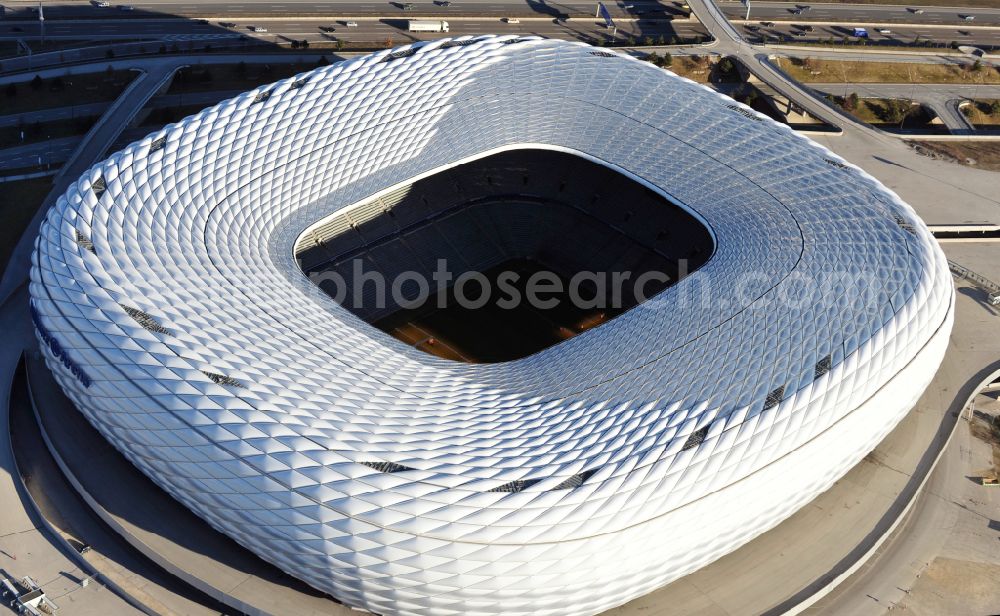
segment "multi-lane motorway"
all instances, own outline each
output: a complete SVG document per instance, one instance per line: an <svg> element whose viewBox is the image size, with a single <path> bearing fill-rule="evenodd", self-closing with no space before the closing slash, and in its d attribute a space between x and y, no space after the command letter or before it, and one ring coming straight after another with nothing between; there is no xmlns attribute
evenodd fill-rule
<svg viewBox="0 0 1000 616"><path fill-rule="evenodd" d="M611 30L593 16L594 2L557 3L537 0L414 0L410 10L404 10L405 1L368 0L319 3L312 0L242 0L232 3L149 0L128 5L132 10L121 10L119 3L102 9L87 2L44 2L44 37L57 40L132 40L193 41L253 37L276 43L292 40L357 42L393 39L396 43L442 35L414 35L406 32L406 20L414 18L447 19L451 35L511 32L565 38L610 39ZM1000 47L1000 9L921 8L903 6L769 2L751 4L751 21L739 25L746 38L759 41L810 42L850 39L854 26L866 26L871 42L907 46L915 42ZM642 42L645 37L668 43L707 34L705 28L695 19L687 19L683 1L626 0L606 3L616 21L619 41L631 36ZM4 2L5 18L0 21L0 39L21 39L29 45L43 35L37 16L37 2ZM719 6L730 19L739 20L746 16L743 4L727 1ZM502 17L519 16L520 24L507 24ZM265 28L266 32L251 32L251 26ZM346 27L349 20L357 23L357 27Z"/></svg>
<svg viewBox="0 0 1000 616"><path fill-rule="evenodd" d="M812 3L806 0L802 2L751 2L750 18L754 20L839 22L844 23L894 23L928 25L1000 25L1000 8L972 8L862 4ZM727 17L733 20L744 19L746 15L746 6L733 0L718 3ZM966 21L965 16L972 16L974 20Z"/></svg>
<svg viewBox="0 0 1000 616"><path fill-rule="evenodd" d="M347 27L348 16L331 16L326 18L241 19L237 22L221 21L232 26L222 26L217 20L204 23L194 20L166 19L136 20L66 20L46 22L44 32L48 40L131 40L142 39L166 41L206 41L250 37L277 43L306 39L312 43L324 41L382 41L390 37L399 43L426 38L437 38L443 34L415 34L407 31L406 18L349 17L357 26ZM611 31L594 18L523 17L518 24L509 24L499 18L485 16L449 18L450 35L497 33L534 34L548 37L591 40L611 37ZM618 25L617 34L619 39L629 36L652 37L662 44L671 42L673 36L686 41L696 36L707 36L707 31L697 21L642 20L638 21L623 21ZM30 44L43 36L37 21L0 24L0 39L21 39ZM250 26L262 28L267 32L252 32Z"/></svg>

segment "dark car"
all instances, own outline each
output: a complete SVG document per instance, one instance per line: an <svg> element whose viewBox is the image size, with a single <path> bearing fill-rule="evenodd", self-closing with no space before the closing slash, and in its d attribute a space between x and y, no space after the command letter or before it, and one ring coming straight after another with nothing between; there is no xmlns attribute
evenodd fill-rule
<svg viewBox="0 0 1000 616"><path fill-rule="evenodd" d="M336 31L336 28L332 26L320 26L319 28L322 32L326 32L327 33Z"/></svg>

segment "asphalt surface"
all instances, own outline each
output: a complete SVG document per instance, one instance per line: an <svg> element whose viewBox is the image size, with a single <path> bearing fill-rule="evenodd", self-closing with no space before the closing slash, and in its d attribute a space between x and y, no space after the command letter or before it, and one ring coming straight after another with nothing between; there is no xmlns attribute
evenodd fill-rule
<svg viewBox="0 0 1000 616"><path fill-rule="evenodd" d="M829 3L811 3L807 2L751 2L750 20L792 21L822 21L852 23L897 23L931 25L1000 25L1000 8L918 7L914 6ZM745 19L746 7L739 2L720 2L719 5L729 19ZM966 14L974 17L973 21L964 21ZM809 6L797 14L796 10ZM915 13L918 8L924 13Z"/></svg>
<svg viewBox="0 0 1000 616"><path fill-rule="evenodd" d="M42 3L46 20L77 18L102 18L131 19L157 15L167 15L187 17L296 16L361 15L404 13L403 4L409 0L360 0L325 2L310 0L239 0L235 2L161 1L140 1L130 3L112 2L112 7L100 8L85 2L47 1ZM448 6L441 0L412 0L421 13L433 12L441 16L477 14L499 15L512 14L520 16L532 14L577 16L596 15L596 1L498 0L452 0ZM683 13L681 0L671 0L660 2L649 0L635 0L631 2L609 1L604 2L613 15L619 16L652 13ZM38 1L14 1L3 3L7 8L7 17L17 19L36 18ZM132 6L132 10L121 10L120 5Z"/></svg>
<svg viewBox="0 0 1000 616"><path fill-rule="evenodd" d="M449 18L450 30L449 34L429 33L411 33L407 31L407 19L428 18L423 12L388 18L351 16L357 27L346 27L347 17L316 20L286 19L239 20L234 27L223 27L216 22L202 23L195 20L162 19L148 20L70 20L45 23L45 38L49 40L129 40L144 39L154 41L217 41L237 39L243 36L273 43L286 43L292 40L307 40L312 43L337 41L383 41L390 37L399 44L414 40L471 34L534 34L552 38L587 39L611 39L612 33L603 23L591 17L585 18L523 17L518 24L505 23L500 17ZM653 20L626 20L618 23L617 36L620 41L628 37L663 36L668 44L673 36L684 39L708 33L697 21L657 19ZM29 22L14 26L8 23L0 26L0 40L24 40L30 45L42 37L38 22ZM251 32L251 26L265 28L266 32ZM19 28L20 32L10 31L14 27Z"/></svg>
<svg viewBox="0 0 1000 616"><path fill-rule="evenodd" d="M929 106L938 116L953 134L967 134L972 132L973 128L959 109L960 104L971 99L989 99L1000 98L1000 86L960 84L883 84L861 83L812 83L807 85L820 92L843 96L853 92L864 98L888 98L909 99Z"/></svg>
<svg viewBox="0 0 1000 616"><path fill-rule="evenodd" d="M0 149L0 169L7 170L32 167L40 164L61 163L68 159L81 141L81 137L65 137L8 148Z"/></svg>
<svg viewBox="0 0 1000 616"><path fill-rule="evenodd" d="M68 20L46 23L44 38L48 40L142 40L171 42L190 41L234 41L244 37L275 43L304 40L314 43L342 40L346 42L379 41L392 37L402 42L445 36L437 33L411 33L407 31L407 19L441 17L421 12L389 17L346 16L325 18L241 19L231 22L222 20L205 23L195 20L161 19L126 20ZM445 17L450 26L450 35L498 33L536 34L541 36L588 40L597 39L612 40L612 32L599 20L592 18L522 17L519 24L505 23L502 18L483 15L478 17ZM914 26L889 26L888 33L878 33L874 27L868 26L870 44L905 46L918 41L1000 48L1000 26L975 28ZM856 42L852 35L853 26L820 23L774 22L767 26L755 21L738 27L745 38L757 41L766 36L770 42L814 42L849 39ZM641 39L647 36L686 39L707 34L706 27L697 21L656 18L626 19L616 20L618 40L633 36ZM0 40L22 40L31 46L43 37L38 22L23 22L18 25L0 24ZM253 32L250 27L266 28L266 32ZM356 27L346 27L348 20L358 23ZM228 28L220 24L235 24Z"/></svg>
<svg viewBox="0 0 1000 616"><path fill-rule="evenodd" d="M324 41L371 41L393 36L409 41L430 36L406 33L406 20L416 18L448 20L454 35L513 32L586 39L608 38L611 32L594 15L595 2L558 3L530 0L456 0L446 7L443 0L414 1L412 11L403 10L404 2L389 1L316 3L291 0L272 2L249 0L232 3L135 2L133 11L58 2L45 3L45 37L52 40L113 40L206 41L253 37L272 42L293 40ZM850 37L855 26L867 26L872 44L907 45L919 40L1000 48L1000 9L943 9L926 7L921 15L904 6L836 4L808 5L800 3L752 3L750 29L740 31L750 37L768 36L773 40L809 42ZM688 37L705 33L700 23L686 19L682 1L636 0L632 2L606 2L621 36ZM36 14L29 9L36 4L12 2L0 27L0 39L21 39L30 44L43 36ZM719 5L726 16L740 21L745 17L745 8L738 2ZM518 16L522 24L506 24L503 16ZM357 18L357 28L346 28L347 18ZM250 25L265 28L267 33L251 32ZM797 15L793 13L806 5L811 7ZM891 32L879 33L877 27L885 27ZM966 15L974 16L974 21L963 21Z"/></svg>

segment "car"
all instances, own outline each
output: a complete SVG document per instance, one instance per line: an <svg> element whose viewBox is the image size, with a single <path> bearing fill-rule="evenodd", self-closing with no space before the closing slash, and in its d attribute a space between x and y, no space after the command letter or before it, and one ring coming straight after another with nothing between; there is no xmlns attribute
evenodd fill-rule
<svg viewBox="0 0 1000 616"><path fill-rule="evenodd" d="M804 11L800 8L796 8L790 11L794 15L801 15L803 12Z"/></svg>
<svg viewBox="0 0 1000 616"><path fill-rule="evenodd" d="M958 34L962 36L969 36L972 34L968 31L964 30L958 30Z"/></svg>
<svg viewBox="0 0 1000 616"><path fill-rule="evenodd" d="M908 9L914 14L921 15L925 13L924 9L920 8L915 8L913 9Z"/></svg>
<svg viewBox="0 0 1000 616"><path fill-rule="evenodd" d="M445 7L450 7L452 3L450 0L442 0L444 1L440 2L440 6Z"/></svg>
<svg viewBox="0 0 1000 616"><path fill-rule="evenodd" d="M875 28L876 32L880 34L886 35L891 34L891 30L887 28Z"/></svg>
<svg viewBox="0 0 1000 616"><path fill-rule="evenodd" d="M803 31L811 33L814 32L815 28L811 25L804 25L800 27Z"/></svg>
<svg viewBox="0 0 1000 616"><path fill-rule="evenodd" d="M332 26L320 26L319 28L322 32L326 32L327 33L336 31L336 28Z"/></svg>
<svg viewBox="0 0 1000 616"><path fill-rule="evenodd" d="M792 32L793 35L797 37L802 37L806 36L806 32L803 30L797 30Z"/></svg>
<svg viewBox="0 0 1000 616"><path fill-rule="evenodd" d="M764 27L772 27L775 25L774 22L768 21L764 21L760 22L760 25Z"/></svg>
<svg viewBox="0 0 1000 616"><path fill-rule="evenodd" d="M118 9L122 11L133 11L134 9L135 8L131 5L120 5L119 4Z"/></svg>
<svg viewBox="0 0 1000 616"><path fill-rule="evenodd" d="M248 29L253 32L258 33L266 33L267 29L265 27L250 25L252 26L248 26Z"/></svg>
<svg viewBox="0 0 1000 616"><path fill-rule="evenodd" d="M748 32L755 32L759 31L760 27L755 25L750 24L752 25L746 25L745 28Z"/></svg>
<svg viewBox="0 0 1000 616"><path fill-rule="evenodd" d="M961 18L965 21L972 21L976 18L975 17L974 15L960 15Z"/></svg>
<svg viewBox="0 0 1000 616"><path fill-rule="evenodd" d="M231 28L236 27L237 24L234 22L219 22L220 27Z"/></svg>
<svg viewBox="0 0 1000 616"><path fill-rule="evenodd" d="M501 20L502 22L509 24L520 24L520 20L517 18L506 17Z"/></svg>
<svg viewBox="0 0 1000 616"><path fill-rule="evenodd" d="M108 8L111 6L109 2L105 1L97 0L91 0L91 4L96 7L101 8Z"/></svg>
<svg viewBox="0 0 1000 616"><path fill-rule="evenodd" d="M403 10L410 11L415 10L415 4L411 3L405 3L402 8Z"/></svg>
<svg viewBox="0 0 1000 616"><path fill-rule="evenodd" d="M347 21L344 23L345 27L358 27L358 23L355 21Z"/></svg>

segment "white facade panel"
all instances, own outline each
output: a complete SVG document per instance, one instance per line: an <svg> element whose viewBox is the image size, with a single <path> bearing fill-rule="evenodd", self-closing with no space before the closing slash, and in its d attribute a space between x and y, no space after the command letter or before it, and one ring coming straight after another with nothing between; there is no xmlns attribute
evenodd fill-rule
<svg viewBox="0 0 1000 616"><path fill-rule="evenodd" d="M98 429L153 480L204 519L263 558L351 605L386 614L585 614L611 608L711 562L786 518L856 464L911 408L939 365L951 328L953 289L945 259L924 224L896 195L831 152L715 92L642 62L572 42L505 36L440 40L342 62L246 93L161 130L93 167L59 199L43 224L34 257L30 289L36 326L49 365L67 394ZM503 150L531 146L576 153L625 173L680 203L710 228L717 250L700 270L637 308L587 333L517 361L484 365L447 362L412 349L360 321L305 279L294 260L294 243L313 223L434 171ZM541 480L518 493L489 491L517 480ZM588 477L576 488L556 488L580 473ZM706 435L696 447L684 447L699 429Z"/></svg>

